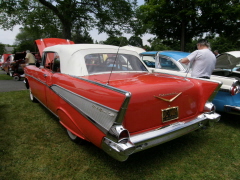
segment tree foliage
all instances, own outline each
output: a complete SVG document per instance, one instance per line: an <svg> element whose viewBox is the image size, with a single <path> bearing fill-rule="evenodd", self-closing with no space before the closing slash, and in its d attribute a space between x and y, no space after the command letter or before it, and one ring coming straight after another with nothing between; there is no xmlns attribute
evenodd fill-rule
<svg viewBox="0 0 240 180"><path fill-rule="evenodd" d="M101 42L104 44L112 45L119 46L124 46L128 45L128 41L126 37L121 37L111 36L106 39L108 40Z"/></svg>
<svg viewBox="0 0 240 180"><path fill-rule="evenodd" d="M149 50L149 51L153 51L166 50L171 50L172 48L166 45L165 45L164 41L161 40L156 38L153 38L148 40L150 42L151 46Z"/></svg>
<svg viewBox="0 0 240 180"><path fill-rule="evenodd" d="M143 42L141 38L137 36L131 36L128 41L129 45L135 46L138 47L143 47Z"/></svg>
<svg viewBox="0 0 240 180"><path fill-rule="evenodd" d="M207 31L210 34L215 34L231 36L233 40L240 39L240 9L239 0L187 0L147 0L145 4L139 7L137 14L138 18L143 25L140 31L137 31L138 35L147 32L157 36L158 39L162 39L169 43L168 45L172 44L177 44L179 49L184 50L187 43L189 43L196 38L204 36Z"/></svg>
<svg viewBox="0 0 240 180"><path fill-rule="evenodd" d="M54 35L58 37L60 36L58 32L62 32L62 38L71 39L72 37L72 33L89 31L94 28L98 28L99 33L104 32L110 35L120 35L122 31L127 31L131 30L130 23L134 14L134 10L136 7L136 0L80 0L24 0L12 0L8 1L3 1L0 8L0 26L5 29L11 29L15 25L19 24L24 27L28 26L29 27L37 26L41 30L45 31L51 34L57 33Z"/></svg>
<svg viewBox="0 0 240 180"><path fill-rule="evenodd" d="M93 40L92 38L87 31L82 32L84 33L80 32L77 32L72 35L72 40L75 41L73 42L77 44L80 43L86 43L93 44Z"/></svg>
<svg viewBox="0 0 240 180"><path fill-rule="evenodd" d="M5 45L1 43L0 44L0 55L4 54L5 49Z"/></svg>
<svg viewBox="0 0 240 180"><path fill-rule="evenodd" d="M40 38L39 37L38 35L39 35L38 31L34 31L32 30L34 29L25 27L26 28L20 28L20 33L18 33L15 39L15 42L16 46L14 50L16 52L20 52L24 51L29 50L32 52L38 51L37 50L35 43L35 40Z"/></svg>
<svg viewBox="0 0 240 180"><path fill-rule="evenodd" d="M221 36L222 37L217 37L210 40L211 44L212 50L218 50L220 54L221 53L231 51L236 51L236 50L240 51L240 42L235 40L236 41L230 41L227 37Z"/></svg>
<svg viewBox="0 0 240 180"><path fill-rule="evenodd" d="M103 41L99 43L111 45L122 46L130 45L132 46L141 47L142 49L143 45L142 40L141 38L136 36L132 36L128 39L125 37L109 36L111 37L109 37L104 41Z"/></svg>

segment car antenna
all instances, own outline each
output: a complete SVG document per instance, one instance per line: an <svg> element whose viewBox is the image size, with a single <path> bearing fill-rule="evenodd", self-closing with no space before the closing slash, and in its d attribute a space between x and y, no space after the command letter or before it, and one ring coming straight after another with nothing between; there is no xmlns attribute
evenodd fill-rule
<svg viewBox="0 0 240 180"><path fill-rule="evenodd" d="M187 69L185 78L183 79L186 79L188 75L188 73L189 73L193 63L191 62L189 62L189 65Z"/></svg>
<svg viewBox="0 0 240 180"><path fill-rule="evenodd" d="M106 84L107 85L109 85L109 83L112 73L114 67L117 59L119 50L120 50L120 46L122 42L123 38L122 38L118 47L117 53L112 67L111 70L108 80Z"/></svg>

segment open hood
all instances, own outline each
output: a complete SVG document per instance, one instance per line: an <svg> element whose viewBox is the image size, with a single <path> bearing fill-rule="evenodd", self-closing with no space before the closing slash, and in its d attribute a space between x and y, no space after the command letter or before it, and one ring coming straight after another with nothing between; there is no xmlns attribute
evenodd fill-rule
<svg viewBox="0 0 240 180"><path fill-rule="evenodd" d="M67 39L51 38L44 38L46 39L41 39L35 40L35 42L38 48L39 52L42 58L42 53L45 48L48 47L56 45L65 44L74 44L74 42Z"/></svg>
<svg viewBox="0 0 240 180"><path fill-rule="evenodd" d="M216 68L228 69L232 69L237 66L236 65L240 63L240 51L233 51L229 52L226 52L217 57Z"/></svg>

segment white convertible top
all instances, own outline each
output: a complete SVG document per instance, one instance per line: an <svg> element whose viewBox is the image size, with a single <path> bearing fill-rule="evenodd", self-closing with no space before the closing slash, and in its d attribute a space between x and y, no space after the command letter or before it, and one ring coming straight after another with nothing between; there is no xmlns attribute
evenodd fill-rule
<svg viewBox="0 0 240 180"><path fill-rule="evenodd" d="M110 45L94 44L70 44L66 45L56 45L45 48L43 52L57 52L60 58L60 62L61 72L65 74L69 74L79 76L88 75L87 71L84 57L89 54L101 53L106 54L116 53L133 55L139 58L140 60L139 54L135 51L132 50L131 47L127 48L127 47L122 48L117 46Z"/></svg>

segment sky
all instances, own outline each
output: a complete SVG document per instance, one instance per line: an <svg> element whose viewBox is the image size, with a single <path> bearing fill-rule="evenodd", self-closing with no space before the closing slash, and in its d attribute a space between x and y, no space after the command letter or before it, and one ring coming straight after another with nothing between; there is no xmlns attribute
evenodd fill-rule
<svg viewBox="0 0 240 180"><path fill-rule="evenodd" d="M5 31L2 29L0 29L0 43L5 44L13 45L15 41L15 37L19 32L20 25L18 25L13 27L13 30L9 30ZM109 37L104 33L98 34L97 30L93 30L89 32L94 41L104 41ZM143 41L143 45L148 45L150 44L146 41L149 39L154 36L147 34L143 36L142 37ZM144 0L138 0L138 5L142 5L144 4ZM128 38L132 36L131 34L124 34L124 36Z"/></svg>

